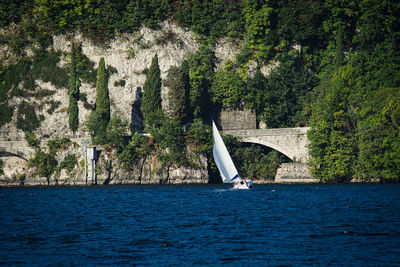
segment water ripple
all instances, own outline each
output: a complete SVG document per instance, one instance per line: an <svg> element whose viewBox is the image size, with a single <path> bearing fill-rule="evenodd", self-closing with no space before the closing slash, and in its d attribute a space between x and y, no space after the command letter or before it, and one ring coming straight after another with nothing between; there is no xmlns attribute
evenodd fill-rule
<svg viewBox="0 0 400 267"><path fill-rule="evenodd" d="M254 190L231 190L228 186L131 186L20 188L0 188L0 261L1 265L93 266L102 265L113 266L117 265L184 266L191 265L266 266L315 265L392 266L400 264L400 185L256 185Z"/></svg>

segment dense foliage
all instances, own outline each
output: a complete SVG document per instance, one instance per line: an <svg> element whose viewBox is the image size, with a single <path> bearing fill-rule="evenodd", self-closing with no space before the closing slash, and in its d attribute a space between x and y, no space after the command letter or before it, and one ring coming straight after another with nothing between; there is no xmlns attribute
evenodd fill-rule
<svg viewBox="0 0 400 267"><path fill-rule="evenodd" d="M74 154L69 154L71 155L67 155L60 163L57 169L58 170L65 169L68 171L66 172L71 172L75 166L77 162L76 157Z"/></svg>
<svg viewBox="0 0 400 267"><path fill-rule="evenodd" d="M69 89L69 125L70 129L74 132L78 129L79 123L79 112L78 107L79 93L80 81L78 77L77 76L75 58L75 45L73 42L71 45L71 59L70 66Z"/></svg>
<svg viewBox="0 0 400 267"><path fill-rule="evenodd" d="M34 157L29 160L28 165L28 166L32 166L36 168L34 175L37 175L41 177L46 177L47 179L48 185L50 181L50 179L49 181L51 175L56 169L57 165L57 161L54 156L54 155L46 153L38 149L35 153Z"/></svg>
<svg viewBox="0 0 400 267"><path fill-rule="evenodd" d="M67 75L57 64L59 58L54 51L44 49L51 43L51 35L78 30L96 42L102 42L122 33L136 32L142 25L156 29L163 20L172 20L198 34L200 48L188 56L185 66L171 69L168 79L171 90L169 100L174 106L167 118L161 110L161 80L157 57L152 61L143 90L143 113L146 129L151 129L156 145L172 153L163 157L173 159L184 159L174 154L182 149L173 142L195 144L198 150L203 152L211 148L206 129L200 122L209 122L221 108L226 109L250 108L256 112L258 122L263 122L269 127L312 126L309 134L313 173L324 181L370 180L376 178L386 181L398 180L400 175L400 101L399 97L400 85L400 3L396 1L358 0L295 1L287 0L249 0L233 1L167 0L79 1L21 0L17 1L3 0L0 6L0 27L6 29L0 35L0 44L6 44L9 52L17 56L18 60L0 65L0 126L11 120L13 109L6 101L13 96L37 96L34 79L38 78L66 88ZM241 151L240 168L246 175L267 176L270 171L264 168L285 159L256 147L243 146L234 148ZM216 39L225 36L240 44L240 53L232 60L217 69L214 51ZM33 131L40 123L33 106L23 101L18 108L18 127L27 132ZM92 113L92 127L98 127L95 122L104 120L101 127L105 143L110 112L96 100L96 107L104 111ZM77 52L77 68L78 75L91 74L83 79L95 80L90 71L80 71L91 64ZM183 123L196 121L195 125L183 136L180 130ZM25 50L30 44L33 48L33 56L25 56ZM135 141L133 151L146 142ZM107 84L102 77L96 81Z"/></svg>
<svg viewBox="0 0 400 267"><path fill-rule="evenodd" d="M184 71L182 67L181 68L175 67L170 67L168 75L168 80L169 86L168 97L170 109L170 115L173 120L177 122L181 125L186 122L189 116L189 92L190 88L188 76Z"/></svg>

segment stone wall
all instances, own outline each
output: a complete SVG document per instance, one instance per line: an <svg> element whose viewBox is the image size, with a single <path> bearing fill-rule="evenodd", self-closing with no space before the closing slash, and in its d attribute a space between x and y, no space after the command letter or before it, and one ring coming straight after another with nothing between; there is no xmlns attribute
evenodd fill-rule
<svg viewBox="0 0 400 267"><path fill-rule="evenodd" d="M224 130L228 130L251 129L256 129L256 114L250 110L249 109L245 109L243 110L228 110L230 111L225 110L221 111L220 116L220 125L223 131Z"/></svg>
<svg viewBox="0 0 400 267"><path fill-rule="evenodd" d="M315 183L319 181L313 177L310 172L310 164L302 163L282 163L280 167L277 170L277 172L275 178L275 182L278 183Z"/></svg>

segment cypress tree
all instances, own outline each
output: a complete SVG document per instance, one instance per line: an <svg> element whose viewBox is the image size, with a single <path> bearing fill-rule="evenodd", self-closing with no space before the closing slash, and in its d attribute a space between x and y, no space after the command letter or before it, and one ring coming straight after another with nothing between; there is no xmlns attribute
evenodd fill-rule
<svg viewBox="0 0 400 267"><path fill-rule="evenodd" d="M150 68L147 74L146 80L143 86L143 97L141 110L142 110L145 128L149 129L153 128L156 123L158 119L158 115L162 114L161 97L161 77L157 53L153 58Z"/></svg>
<svg viewBox="0 0 400 267"><path fill-rule="evenodd" d="M78 129L79 121L79 112L78 107L79 93L80 81L78 77L76 72L75 53L75 45L72 41L71 56L70 68L69 87L69 125L70 129L74 132Z"/></svg>
<svg viewBox="0 0 400 267"><path fill-rule="evenodd" d="M106 142L107 126L110 120L110 104L108 86L108 79L105 67L105 63L104 58L100 58L99 65L97 72L96 91L96 106L95 110L91 115L88 120L86 124L88 130L90 131L93 138L93 142L96 144L103 144Z"/></svg>
<svg viewBox="0 0 400 267"><path fill-rule="evenodd" d="M101 59L100 57L99 65L97 73L96 92L96 110L95 110L101 117L105 123L106 126L110 120L110 103L108 85L107 75L105 67L105 62L103 56Z"/></svg>
<svg viewBox="0 0 400 267"><path fill-rule="evenodd" d="M72 95L74 94L69 94L69 125L70 129L74 132L78 129L79 121L79 115L78 104L76 98Z"/></svg>
<svg viewBox="0 0 400 267"><path fill-rule="evenodd" d="M186 105L188 97L187 92L185 86L185 75L182 69L174 66L169 69L168 77L169 83L169 90L168 94L169 102L169 109L171 114L171 118L180 124L182 124L184 120L187 116L187 109Z"/></svg>

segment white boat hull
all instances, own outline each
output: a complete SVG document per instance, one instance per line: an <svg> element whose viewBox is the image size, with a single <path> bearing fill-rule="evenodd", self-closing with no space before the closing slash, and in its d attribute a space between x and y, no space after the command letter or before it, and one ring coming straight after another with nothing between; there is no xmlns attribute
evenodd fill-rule
<svg viewBox="0 0 400 267"><path fill-rule="evenodd" d="M251 179L238 179L238 181L235 181L234 186L233 188L236 189L250 189L253 185L253 183Z"/></svg>

